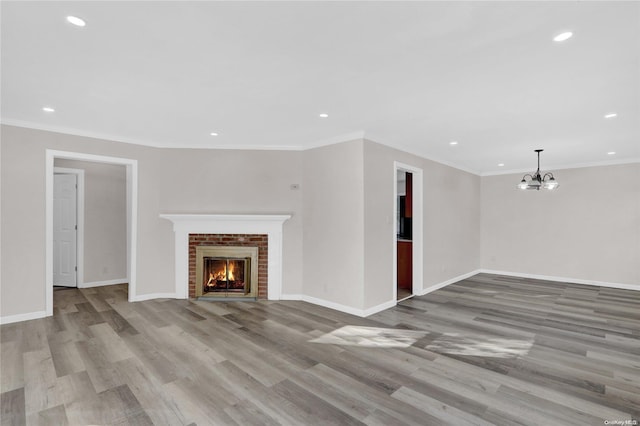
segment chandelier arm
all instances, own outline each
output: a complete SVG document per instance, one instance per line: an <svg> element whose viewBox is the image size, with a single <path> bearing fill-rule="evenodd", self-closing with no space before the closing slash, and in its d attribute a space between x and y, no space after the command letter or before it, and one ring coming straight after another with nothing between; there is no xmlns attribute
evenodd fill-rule
<svg viewBox="0 0 640 426"><path fill-rule="evenodd" d="M539 190L542 188L552 190L558 187L558 183L555 179L553 173L549 172L542 174L540 171L540 154L544 149L537 149L533 151L537 153L537 168L535 172L531 174L525 174L522 178L520 183L516 186L521 189L532 189ZM529 181L526 181L528 177Z"/></svg>

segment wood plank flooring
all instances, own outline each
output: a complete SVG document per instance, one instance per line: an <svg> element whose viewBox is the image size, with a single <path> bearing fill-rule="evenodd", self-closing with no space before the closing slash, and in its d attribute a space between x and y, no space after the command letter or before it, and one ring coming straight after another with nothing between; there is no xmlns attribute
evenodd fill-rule
<svg viewBox="0 0 640 426"><path fill-rule="evenodd" d="M302 302L237 302L225 303L164 299L128 304L126 285L54 291L54 317L1 326L0 417L2 425L405 425L603 425L607 421L640 419L640 292L481 274L426 295L405 300L396 307L364 319Z"/></svg>

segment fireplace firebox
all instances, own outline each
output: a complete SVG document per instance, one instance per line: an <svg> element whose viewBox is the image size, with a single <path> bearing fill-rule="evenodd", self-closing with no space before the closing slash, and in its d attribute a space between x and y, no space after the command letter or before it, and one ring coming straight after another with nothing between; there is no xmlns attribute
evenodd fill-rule
<svg viewBox="0 0 640 426"><path fill-rule="evenodd" d="M196 297L218 297L222 298L229 297L256 298L258 285L258 247L207 246L196 246Z"/></svg>

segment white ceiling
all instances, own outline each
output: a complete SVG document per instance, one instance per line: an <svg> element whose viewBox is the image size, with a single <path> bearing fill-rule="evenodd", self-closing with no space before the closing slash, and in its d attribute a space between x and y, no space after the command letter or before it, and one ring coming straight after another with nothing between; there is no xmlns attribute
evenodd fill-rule
<svg viewBox="0 0 640 426"><path fill-rule="evenodd" d="M542 169L640 160L640 2L97 2L2 2L2 122L162 147L209 147L302 149L361 136L479 174L536 169L535 148L543 148ZM562 30L572 30L575 36L562 44L551 41ZM75 27L64 20L70 14L87 20L84 28ZM615 111L619 117L605 120L604 114ZM41 111L44 105L56 108L52 114ZM325 111L329 118L318 118Z"/></svg>

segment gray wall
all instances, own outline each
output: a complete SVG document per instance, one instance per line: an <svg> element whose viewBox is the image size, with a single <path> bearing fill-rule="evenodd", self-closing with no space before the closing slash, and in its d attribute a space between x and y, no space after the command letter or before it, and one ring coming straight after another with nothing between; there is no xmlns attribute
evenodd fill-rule
<svg viewBox="0 0 640 426"><path fill-rule="evenodd" d="M423 287L425 291L438 284L480 268L480 178L472 174L370 141L365 141L364 149L365 201L365 309L379 305L392 299L394 234L393 211L394 202L393 193L395 183L394 160L423 170L424 227L423 232Z"/></svg>
<svg viewBox="0 0 640 426"><path fill-rule="evenodd" d="M156 209L160 213L287 214L293 215L283 224L283 278L282 293L299 294L302 290L302 190L292 190L290 185L302 183L302 153L297 151L208 150L162 149L154 162L158 173L158 179L151 189L156 200ZM172 225L168 220L158 219L158 232L162 232L163 238L170 242L156 248L159 259L174 258L174 245ZM154 272L157 280L164 271L159 269Z"/></svg>
<svg viewBox="0 0 640 426"><path fill-rule="evenodd" d="M521 175L480 177L372 142L360 140L304 151L255 151L160 149L2 125L1 182L1 306L3 317L45 310L45 149L52 149L127 158L138 160L138 295L174 292L174 235L171 222L157 217L161 213L289 213L294 216L284 224L283 294L302 294L358 309L367 309L392 300L394 160L423 169L424 175L424 290L479 268L600 281L636 284L640 283L640 164L555 171L562 186L557 193L524 193L514 188ZM293 183L301 183L301 190L290 190Z"/></svg>
<svg viewBox="0 0 640 426"><path fill-rule="evenodd" d="M126 167L119 165L60 159L55 159L54 166L84 170L85 189L84 196L84 283L101 282L127 278L127 224L126 201Z"/></svg>
<svg viewBox="0 0 640 426"><path fill-rule="evenodd" d="M358 309L363 309L364 264L363 187L363 144L362 140L348 142L309 150L303 153L304 176L303 187L303 212L304 227L303 231L304 253L304 294L310 296Z"/></svg>
<svg viewBox="0 0 640 426"><path fill-rule="evenodd" d="M289 184L301 182L301 153L289 151L248 151L157 149L89 138L3 125L1 129L2 146L1 169L1 218L2 236L1 305L2 317L45 310L45 149L51 149L136 159L139 167L138 198L138 259L137 290L139 295L174 292L174 235L171 222L157 217L161 213L233 212L244 213L290 213L294 216L284 224L283 293L300 293L302 280L301 193L289 190ZM226 201L221 193L229 194L231 202ZM206 179L191 179L199 175Z"/></svg>
<svg viewBox="0 0 640 426"><path fill-rule="evenodd" d="M393 251L395 247L393 215L395 177L394 160L423 169L425 183L423 191L425 220L423 233L424 249L424 290L448 280L478 269L480 265L480 177L366 140L359 140L310 150L304 153L304 197L303 201L304 221L303 237L304 245L304 294L357 309L368 309L393 300Z"/></svg>
<svg viewBox="0 0 640 426"><path fill-rule="evenodd" d="M557 191L522 191L515 188L520 180L523 174L482 177L482 211L481 209L482 233L482 267L492 270L603 282L640 285L640 164L632 164L559 170L552 170L560 185Z"/></svg>

